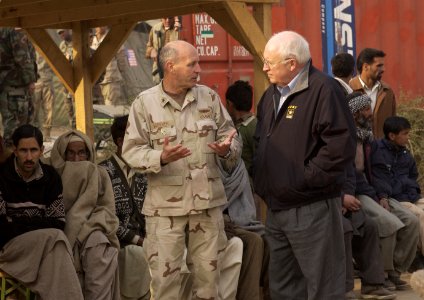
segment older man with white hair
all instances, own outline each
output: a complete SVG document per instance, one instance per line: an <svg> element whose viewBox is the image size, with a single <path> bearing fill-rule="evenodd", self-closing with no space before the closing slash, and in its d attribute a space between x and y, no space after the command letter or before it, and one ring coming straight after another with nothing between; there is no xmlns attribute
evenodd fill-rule
<svg viewBox="0 0 424 300"><path fill-rule="evenodd" d="M263 68L272 84L264 93L258 107L258 123L255 137L258 143L257 152L254 164L254 180L255 190L266 202L268 206L266 226L266 235L270 250L270 290L272 299L314 299L338 300L344 298L345 260L341 214L341 187L344 182L346 166L352 163L355 151L354 136L354 124L342 91L334 80L312 66L308 42L296 32L286 31L274 35L267 43L264 51Z"/></svg>

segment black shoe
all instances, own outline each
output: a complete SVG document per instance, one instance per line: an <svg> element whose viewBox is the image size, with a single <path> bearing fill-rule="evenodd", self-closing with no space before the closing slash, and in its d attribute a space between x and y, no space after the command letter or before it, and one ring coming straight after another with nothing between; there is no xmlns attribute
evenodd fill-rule
<svg viewBox="0 0 424 300"><path fill-rule="evenodd" d="M397 290L404 290L408 289L408 283L400 278L399 276L395 276L389 275L388 279L394 284Z"/></svg>
<svg viewBox="0 0 424 300"><path fill-rule="evenodd" d="M380 285L363 285L361 288L361 297L364 299L372 299L385 300L394 299L396 298L396 294L388 290L382 286Z"/></svg>
<svg viewBox="0 0 424 300"><path fill-rule="evenodd" d="M387 278L386 278L383 286L384 288L390 291L392 291L396 290L396 287L394 283Z"/></svg>

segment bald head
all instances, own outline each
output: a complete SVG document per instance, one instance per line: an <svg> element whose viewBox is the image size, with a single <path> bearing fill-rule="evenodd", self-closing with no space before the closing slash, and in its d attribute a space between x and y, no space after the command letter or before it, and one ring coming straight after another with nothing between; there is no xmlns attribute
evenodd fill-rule
<svg viewBox="0 0 424 300"><path fill-rule="evenodd" d="M164 71L164 82L169 91L174 90L179 90L183 92L196 85L200 73L199 58L196 48L184 41L179 40L167 43L162 49L161 51L159 60Z"/></svg>
<svg viewBox="0 0 424 300"><path fill-rule="evenodd" d="M190 44L184 41L178 40L176 41L172 41L168 43L162 48L160 53L159 62L161 65L161 67L164 71L166 74L166 62L168 61L177 62L179 58L188 52L192 51L196 52L196 49Z"/></svg>
<svg viewBox="0 0 424 300"><path fill-rule="evenodd" d="M291 31L282 31L272 36L266 45L265 50L269 52L277 52L282 60L287 57L291 57L295 58L297 62L301 65L303 65L307 63L311 57L308 43L302 36L295 32Z"/></svg>

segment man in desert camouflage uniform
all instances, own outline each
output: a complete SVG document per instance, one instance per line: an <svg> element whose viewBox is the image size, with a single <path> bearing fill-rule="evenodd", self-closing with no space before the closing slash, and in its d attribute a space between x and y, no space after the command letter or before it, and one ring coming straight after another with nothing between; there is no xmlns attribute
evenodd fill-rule
<svg viewBox="0 0 424 300"><path fill-rule="evenodd" d="M102 78L99 80L99 84L104 101L104 104L109 105L123 105L128 103L124 94L123 85L123 78L121 73L121 69L123 68L124 64L118 62L126 61L126 56L124 47L121 47L118 52L111 60L109 64L107 65ZM101 27L96 27L94 36L91 45L91 49L96 50L104 39L108 31L106 26Z"/></svg>
<svg viewBox="0 0 424 300"><path fill-rule="evenodd" d="M0 28L0 110L3 122L5 144L11 147L11 136L14 130L21 125L32 122L33 108L32 94L34 90L37 74L35 59L35 51L31 43L29 42L27 37L21 29L7 28Z"/></svg>
<svg viewBox="0 0 424 300"><path fill-rule="evenodd" d="M70 30L66 29L58 29L57 32L60 37L62 40L59 46L60 49L65 56L68 61L73 62L73 54L72 37L72 33ZM75 128L75 119L74 106L72 94L67 91L65 87L64 88L64 92L66 95L64 103L69 117L69 125L71 128Z"/></svg>
<svg viewBox="0 0 424 300"><path fill-rule="evenodd" d="M52 115L53 113L54 99L53 78L54 74L52 70L44 58L36 51L36 60L38 72L39 77L35 85L34 100L34 124L40 127L42 121L42 131L44 140L47 141L50 137L51 130L52 124ZM42 113L43 118L40 117Z"/></svg>
<svg viewBox="0 0 424 300"><path fill-rule="evenodd" d="M152 59L153 64L152 68L152 72L153 82L157 85L163 77L163 70L158 66L157 60L161 50L168 42L173 41L179 40L179 32L181 25L177 16L173 17L162 18L160 23L155 24L151 29L146 49L146 58Z"/></svg>
<svg viewBox="0 0 424 300"><path fill-rule="evenodd" d="M129 121L123 145L123 157L132 168L139 172L147 173L148 185L143 210L146 220L146 237L144 244L152 277L151 290L153 299L177 299L181 281L180 271L183 264L183 256L186 246L191 262L188 266L193 276L193 299L218 299L219 260L217 255L227 246L221 209L227 200L217 163L220 162L226 170L232 170L240 156L241 144L231 119L215 91L196 83L200 72L199 59L195 47L183 41L173 41L164 46L160 55L164 76L162 83L141 93L134 102L130 110Z"/></svg>

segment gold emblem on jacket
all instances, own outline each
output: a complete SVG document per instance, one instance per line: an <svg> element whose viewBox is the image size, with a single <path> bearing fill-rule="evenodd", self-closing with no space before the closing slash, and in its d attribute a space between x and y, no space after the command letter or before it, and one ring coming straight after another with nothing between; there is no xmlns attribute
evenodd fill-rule
<svg viewBox="0 0 424 300"><path fill-rule="evenodd" d="M291 106L288 106L286 116L287 119L292 119L294 115L295 111L297 107L298 106L293 105L289 105Z"/></svg>

